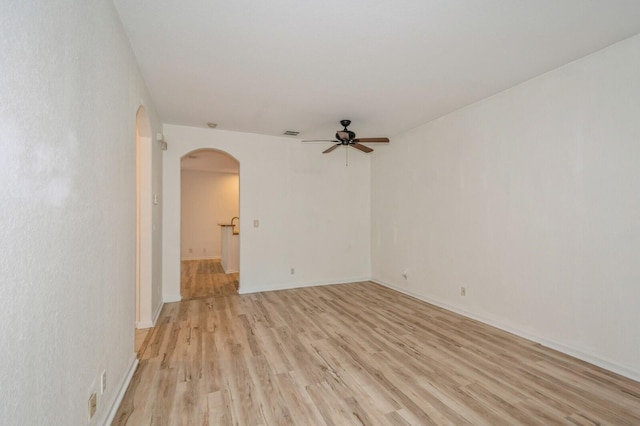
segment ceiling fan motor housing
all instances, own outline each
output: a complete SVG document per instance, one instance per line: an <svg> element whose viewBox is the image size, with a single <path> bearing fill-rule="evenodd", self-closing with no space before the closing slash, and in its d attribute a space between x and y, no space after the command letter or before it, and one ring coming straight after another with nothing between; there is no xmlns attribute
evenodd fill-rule
<svg viewBox="0 0 640 426"><path fill-rule="evenodd" d="M343 145L347 145L353 141L356 136L354 132L348 130L347 127L350 125L351 121L346 119L344 119L339 122L344 128L343 130L336 133L336 137Z"/></svg>

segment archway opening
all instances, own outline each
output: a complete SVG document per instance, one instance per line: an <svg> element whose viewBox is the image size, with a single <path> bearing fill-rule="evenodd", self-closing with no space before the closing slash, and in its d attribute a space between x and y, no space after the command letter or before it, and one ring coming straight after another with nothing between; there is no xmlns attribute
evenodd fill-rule
<svg viewBox="0 0 640 426"><path fill-rule="evenodd" d="M181 159L181 227L180 231L181 273L180 295L182 300L197 298L224 296L231 294L237 294L239 286L239 241L240 237L239 198L240 185L239 180L239 162L226 152L212 149L198 149L185 154Z"/></svg>

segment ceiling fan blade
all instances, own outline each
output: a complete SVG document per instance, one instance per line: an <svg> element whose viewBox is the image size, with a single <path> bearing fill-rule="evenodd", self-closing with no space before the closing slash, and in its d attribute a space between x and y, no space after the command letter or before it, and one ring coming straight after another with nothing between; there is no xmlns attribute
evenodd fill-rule
<svg viewBox="0 0 640 426"><path fill-rule="evenodd" d="M365 146L358 143L354 143L349 145L350 146L351 146L366 153L372 152L374 150L370 148Z"/></svg>
<svg viewBox="0 0 640 426"><path fill-rule="evenodd" d="M332 152L334 150L340 146L342 145L339 143L334 145L322 152L324 154Z"/></svg>
<svg viewBox="0 0 640 426"><path fill-rule="evenodd" d="M385 137L386 138L360 138L354 139L354 142L358 142L369 143L373 142L382 143L388 143L389 141L389 139Z"/></svg>
<svg viewBox="0 0 640 426"><path fill-rule="evenodd" d="M309 143L309 142L313 143L320 142L330 142L337 143L340 141L334 140L302 140L301 142L305 143Z"/></svg>

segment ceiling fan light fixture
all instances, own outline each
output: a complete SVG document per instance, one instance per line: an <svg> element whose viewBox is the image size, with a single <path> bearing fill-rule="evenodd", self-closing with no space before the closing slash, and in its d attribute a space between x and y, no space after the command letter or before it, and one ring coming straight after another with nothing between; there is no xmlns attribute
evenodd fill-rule
<svg viewBox="0 0 640 426"><path fill-rule="evenodd" d="M209 122L206 123L209 128L215 128L217 127L217 123Z"/></svg>
<svg viewBox="0 0 640 426"><path fill-rule="evenodd" d="M336 134L336 138L342 141L350 141L354 139L355 137L355 133L350 131L338 131Z"/></svg>

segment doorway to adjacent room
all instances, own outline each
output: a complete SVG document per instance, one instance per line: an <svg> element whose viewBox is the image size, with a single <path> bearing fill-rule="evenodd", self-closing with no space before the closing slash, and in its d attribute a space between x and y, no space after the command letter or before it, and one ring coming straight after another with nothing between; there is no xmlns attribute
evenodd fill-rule
<svg viewBox="0 0 640 426"><path fill-rule="evenodd" d="M219 297L237 293L239 285L239 235L240 231L239 208L239 162L227 153L212 149L199 149L188 153L181 158L181 285L180 292L182 300L211 297Z"/></svg>

